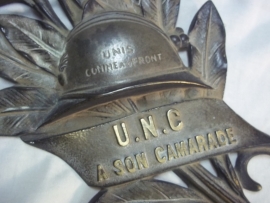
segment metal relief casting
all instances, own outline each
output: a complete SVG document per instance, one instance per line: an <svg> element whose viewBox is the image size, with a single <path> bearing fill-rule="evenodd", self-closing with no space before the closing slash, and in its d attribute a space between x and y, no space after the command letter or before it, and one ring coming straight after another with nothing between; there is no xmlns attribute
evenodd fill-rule
<svg viewBox="0 0 270 203"><path fill-rule="evenodd" d="M20 136L22 140L31 145L53 153L67 162L82 178L88 185L104 188L89 202L248 202L241 188L256 191L260 190L260 185L252 180L247 173L247 163L253 155L269 152L270 137L252 127L228 107L222 98L226 80L227 62L225 50L225 29L217 10L211 1L206 2L195 16L186 35L181 28L175 28L180 2L179 0L114 0L77 0L59 1L74 27L71 31L66 28L55 13L48 0L24 0L23 2L33 8L41 19L37 20L15 15L0 15L0 75L4 78L15 83L15 86L0 91L0 124L2 136ZM171 183L154 180L152 176L170 169L187 184L189 188L183 188ZM216 178L200 165L198 161L209 158L218 175ZM178 54L182 49L189 52L190 67L185 67ZM238 152L237 167L233 167L228 156L228 152Z"/></svg>

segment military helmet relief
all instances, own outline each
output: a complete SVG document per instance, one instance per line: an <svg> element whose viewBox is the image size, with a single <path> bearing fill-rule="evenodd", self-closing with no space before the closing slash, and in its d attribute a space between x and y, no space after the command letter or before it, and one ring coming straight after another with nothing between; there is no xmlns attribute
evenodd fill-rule
<svg viewBox="0 0 270 203"><path fill-rule="evenodd" d="M81 0L59 1L61 7L73 26L72 30L68 30L47 0L8 1L8 3L21 2L33 9L39 18L35 19L9 14L0 14L0 70L0 76L16 85L0 91L0 120L1 136L17 136L30 145L47 151L63 159L90 186L102 188L89 202L248 202L243 192L243 188L253 191L261 190L261 186L250 178L247 171L247 164L252 157L258 154L269 154L270 139L268 135L258 130L236 114L223 100L227 72L226 39L225 27L213 1L207 1L196 14L187 33L176 26L180 4L180 0ZM185 182L187 188L152 178L165 171L171 171ZM218 176L213 175L200 165L200 160L209 159ZM189 64L185 65L179 55L179 51L187 51ZM232 152L238 153L235 168L228 156Z"/></svg>

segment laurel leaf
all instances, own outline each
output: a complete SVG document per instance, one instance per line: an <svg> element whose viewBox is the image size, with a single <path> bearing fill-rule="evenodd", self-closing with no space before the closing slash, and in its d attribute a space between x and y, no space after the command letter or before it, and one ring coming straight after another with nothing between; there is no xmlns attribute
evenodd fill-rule
<svg viewBox="0 0 270 203"><path fill-rule="evenodd" d="M0 91L0 135L5 136L14 136L34 130L40 125L41 125L46 118L46 116L51 108L56 104L58 95L55 91L42 88L28 87L19 87L14 86Z"/></svg>
<svg viewBox="0 0 270 203"><path fill-rule="evenodd" d="M90 18L97 14L104 12L111 11L123 11L133 13L140 15L142 15L142 12L141 7L137 0L113 0L115 1L107 0L90 0L85 6L83 18Z"/></svg>
<svg viewBox="0 0 270 203"><path fill-rule="evenodd" d="M17 51L21 53L27 58L38 66L55 75L57 75L57 70L61 56L62 56L65 42L65 38L53 29L45 26L39 21L23 17L12 15L0 15L0 24L2 31L8 40Z"/></svg>
<svg viewBox="0 0 270 203"><path fill-rule="evenodd" d="M82 18L83 10L80 6L76 0L68 0L70 1L63 0L59 0L60 3L64 9L64 10L67 15L67 16L71 22L73 26L75 26L79 23L81 22Z"/></svg>
<svg viewBox="0 0 270 203"><path fill-rule="evenodd" d="M51 88L58 88L58 82L56 77L49 73L43 70L36 66L17 52L11 45L7 40L4 35L0 31L0 76L8 80L21 85L30 86L35 86Z"/></svg>
<svg viewBox="0 0 270 203"><path fill-rule="evenodd" d="M157 202L168 203L170 202L185 203L197 202L204 203L208 202L201 196L195 191L190 189L186 189L174 184L166 182L155 180L151 180L147 181L138 181L134 183L126 184L119 187L114 188L99 192L89 203L101 203L116 202L120 203L122 202L127 203L152 202L152 203Z"/></svg>
<svg viewBox="0 0 270 203"><path fill-rule="evenodd" d="M189 53L191 61L192 69L200 75L204 80L207 84L213 87L217 87L221 79L226 78L227 62L225 50L225 29L222 21L214 5L211 1L208 1L199 11L196 15L190 27L189 34L191 48Z"/></svg>
<svg viewBox="0 0 270 203"><path fill-rule="evenodd" d="M163 3L162 8L163 6L163 21L164 27L167 33L172 33L175 29L178 16L180 4L180 0L165 0Z"/></svg>

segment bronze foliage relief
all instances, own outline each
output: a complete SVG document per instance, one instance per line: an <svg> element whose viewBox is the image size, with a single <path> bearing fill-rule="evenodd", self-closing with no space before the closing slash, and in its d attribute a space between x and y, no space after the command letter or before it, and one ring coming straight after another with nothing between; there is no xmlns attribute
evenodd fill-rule
<svg viewBox="0 0 270 203"><path fill-rule="evenodd" d="M39 20L15 15L0 15L0 76L16 84L0 91L0 120L1 136L19 136L24 142L52 153L61 158L71 166L88 185L103 188L90 202L248 202L243 192L243 188L257 192L261 187L248 176L247 165L252 157L258 154L269 154L270 137L250 125L235 113L223 100L227 69L226 44L226 32L221 18L212 1L206 2L193 18L188 34L176 26L180 4L180 0L83 0L59 1L63 10L74 27L70 31L61 21L48 0L24 0L23 3L31 7L38 16ZM172 171L187 184L188 188L153 179L154 175L168 170ZM198 163L204 159L209 159L217 173L215 177ZM179 51L188 51L189 67L185 66L179 55ZM238 157L234 168L227 154L231 152L238 152ZM8 1L10 3L23 1Z"/></svg>

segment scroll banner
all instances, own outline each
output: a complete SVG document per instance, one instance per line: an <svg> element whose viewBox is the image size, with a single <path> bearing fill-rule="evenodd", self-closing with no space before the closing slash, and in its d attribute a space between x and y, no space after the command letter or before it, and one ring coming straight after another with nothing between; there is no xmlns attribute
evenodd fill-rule
<svg viewBox="0 0 270 203"><path fill-rule="evenodd" d="M245 148L257 146L262 146L270 143L270 137L263 133L255 129L233 112L223 101L212 99L201 99L160 107L144 112L139 112L127 117L101 125L67 134L45 139L35 142L36 146L47 150L67 161L70 166L75 169L84 180L91 186L108 186L122 183L163 172L174 168L181 165L190 163L221 154L239 150Z"/></svg>

